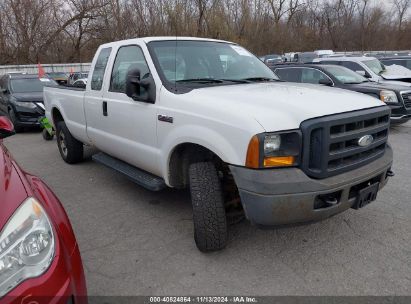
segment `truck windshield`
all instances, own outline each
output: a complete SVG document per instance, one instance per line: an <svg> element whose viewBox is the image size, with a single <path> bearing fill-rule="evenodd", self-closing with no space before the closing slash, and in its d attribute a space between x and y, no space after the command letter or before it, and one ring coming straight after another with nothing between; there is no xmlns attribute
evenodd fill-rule
<svg viewBox="0 0 411 304"><path fill-rule="evenodd" d="M12 79L11 82L11 88L14 93L22 93L37 92L41 92L43 91L43 87L46 83L52 86L55 82L45 78L41 80L37 78L21 78L19 79Z"/></svg>
<svg viewBox="0 0 411 304"><path fill-rule="evenodd" d="M323 66L324 70L331 74L342 83L345 84L357 84L365 82L368 82L368 80L357 73L347 68L339 66Z"/></svg>
<svg viewBox="0 0 411 304"><path fill-rule="evenodd" d="M149 47L160 74L167 82L186 85L194 83L197 85L223 84L228 82L235 83L246 83L251 82L274 81L279 79L265 64L252 54L243 48L237 45L227 43L208 41L180 41L154 41L149 43Z"/></svg>
<svg viewBox="0 0 411 304"><path fill-rule="evenodd" d="M375 73L375 74L380 75L384 72L386 71L385 67L379 60L375 59L371 60L367 60L363 61L364 64Z"/></svg>

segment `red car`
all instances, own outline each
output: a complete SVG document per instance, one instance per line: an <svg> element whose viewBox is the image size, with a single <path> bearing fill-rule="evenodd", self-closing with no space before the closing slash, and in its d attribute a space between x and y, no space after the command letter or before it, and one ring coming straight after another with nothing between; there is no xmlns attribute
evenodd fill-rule
<svg viewBox="0 0 411 304"><path fill-rule="evenodd" d="M87 303L85 279L79 249L70 222L60 202L52 192L39 178L26 173L18 166L2 143L2 139L14 134L13 125L4 115L0 120L0 303Z"/></svg>

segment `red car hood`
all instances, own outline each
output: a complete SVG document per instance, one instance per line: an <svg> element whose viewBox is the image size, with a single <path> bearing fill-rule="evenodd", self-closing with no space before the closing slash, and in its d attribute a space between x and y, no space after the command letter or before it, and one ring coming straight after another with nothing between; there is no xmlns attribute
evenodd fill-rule
<svg viewBox="0 0 411 304"><path fill-rule="evenodd" d="M25 188L17 169L16 170L17 166L8 151L3 145L0 139L0 232L10 217L13 213L28 196Z"/></svg>

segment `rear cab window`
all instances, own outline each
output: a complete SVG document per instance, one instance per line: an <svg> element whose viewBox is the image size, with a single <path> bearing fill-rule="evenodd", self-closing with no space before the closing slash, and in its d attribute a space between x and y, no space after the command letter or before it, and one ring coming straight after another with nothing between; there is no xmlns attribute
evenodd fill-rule
<svg viewBox="0 0 411 304"><path fill-rule="evenodd" d="M101 90L102 88L105 72L112 48L110 47L108 48L104 48L101 50L99 55L96 61L91 81L91 90Z"/></svg>

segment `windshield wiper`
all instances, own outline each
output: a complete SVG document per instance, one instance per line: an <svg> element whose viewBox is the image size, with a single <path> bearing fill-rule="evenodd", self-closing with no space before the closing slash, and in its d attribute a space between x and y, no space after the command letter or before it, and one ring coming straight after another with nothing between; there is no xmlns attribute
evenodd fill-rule
<svg viewBox="0 0 411 304"><path fill-rule="evenodd" d="M176 81L181 83L188 82L211 83L221 83L225 82L242 83L250 83L251 81L243 79L223 79L205 78L195 78L193 79L186 79Z"/></svg>
<svg viewBox="0 0 411 304"><path fill-rule="evenodd" d="M262 82L269 81L281 81L276 79L265 77L252 77L254 78L238 79L224 79L204 78L197 78L187 79L177 80L176 83L222 83L226 82L241 83Z"/></svg>
<svg viewBox="0 0 411 304"><path fill-rule="evenodd" d="M241 83L250 83L251 81L244 79L222 79L220 80L228 82Z"/></svg>
<svg viewBox="0 0 411 304"><path fill-rule="evenodd" d="M280 81L280 80L272 78L264 77L252 77L250 78L240 79L244 81L254 82L258 82L273 81Z"/></svg>
<svg viewBox="0 0 411 304"><path fill-rule="evenodd" d="M210 78L194 78L192 79L185 79L175 81L178 83L223 83L223 80L216 79Z"/></svg>

